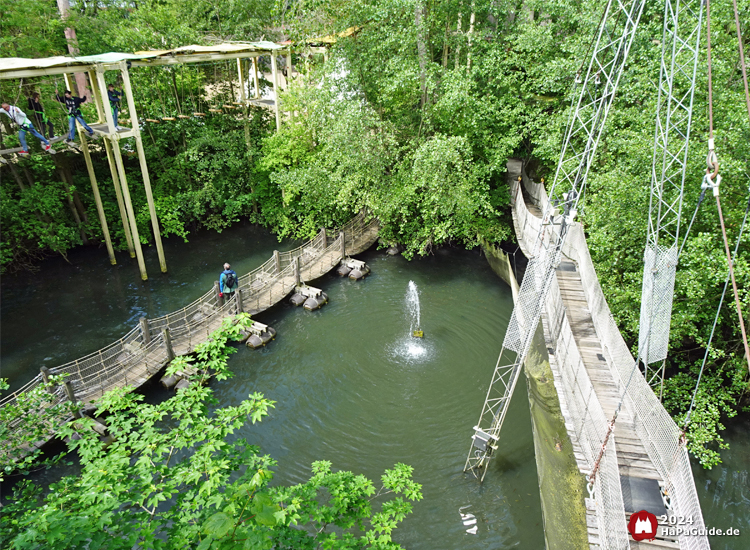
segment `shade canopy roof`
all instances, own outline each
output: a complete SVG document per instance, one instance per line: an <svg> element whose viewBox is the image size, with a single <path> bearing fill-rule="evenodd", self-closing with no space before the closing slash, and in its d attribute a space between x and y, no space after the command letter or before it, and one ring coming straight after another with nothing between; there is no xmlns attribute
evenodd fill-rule
<svg viewBox="0 0 750 550"><path fill-rule="evenodd" d="M0 58L0 79L7 79L89 71L95 64L113 65L123 61L129 61L136 66L162 65L203 61L213 59L223 59L237 57L248 57L266 54L271 54L283 49L281 45L265 41L242 43L226 43L209 46L191 45L165 50L142 51L133 53L113 52L89 56L58 56L38 59L20 58Z"/></svg>

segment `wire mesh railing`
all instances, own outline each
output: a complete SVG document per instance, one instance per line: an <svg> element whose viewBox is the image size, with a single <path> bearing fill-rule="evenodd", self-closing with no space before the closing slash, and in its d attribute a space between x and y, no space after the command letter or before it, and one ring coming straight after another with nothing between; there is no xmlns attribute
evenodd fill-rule
<svg viewBox="0 0 750 550"><path fill-rule="evenodd" d="M129 385L139 385L164 366L171 354L188 354L220 326L222 319L241 310L251 313L257 313L270 307L291 292L298 281L312 280L326 273L342 259L341 232L337 233L335 238L329 239L325 230L321 230L313 239L290 251L274 253L273 257L251 272L239 277L238 291L233 299L224 301L213 288L182 309L151 319L133 328L122 338L97 351L49 370L52 375L65 374L79 401L92 401L109 389ZM377 220L369 218L367 211L362 211L340 229L350 246L370 247L377 235ZM45 383L41 372L21 388L0 399L0 407L17 401L19 396Z"/></svg>
<svg viewBox="0 0 750 550"><path fill-rule="evenodd" d="M700 529L705 527L686 448L681 442L681 431L659 400L642 375L614 320L598 281L582 229L578 227L569 240L571 247L578 251L578 265L592 318L610 369L620 388L628 388L624 395L623 408L633 417L636 432L641 440L652 463L662 477L670 508L669 513L676 516L693 518L693 527ZM680 539L681 548L709 548L707 537L683 535Z"/></svg>
<svg viewBox="0 0 750 550"><path fill-rule="evenodd" d="M576 263L591 318L618 393L623 396L622 418L632 418L636 433L641 441L652 464L661 477L670 515L693 518L696 531L705 527L686 448L680 441L681 432L639 371L635 361L612 316L597 277L582 227L575 223L570 232L562 252ZM545 310L548 331L558 346L551 360L560 364L560 398L570 413L566 419L576 436L585 436L579 443L588 463L592 452L598 453L602 442L602 430L606 430L609 419L599 414L601 407L598 401L587 397L590 383L580 376L580 359L575 348L556 279L551 287ZM602 547L627 547L608 545L618 543L624 530L624 514L611 515L605 508L623 506L614 444L611 438L599 467L595 488L597 516ZM511 186L514 222L520 245L525 254L530 255L538 238L541 220L528 210L518 181L512 181ZM543 186L530 181L523 172L523 182L528 195L539 201L538 206L544 208L547 204L547 196ZM682 535L679 539L680 548L701 550L709 548L707 537Z"/></svg>

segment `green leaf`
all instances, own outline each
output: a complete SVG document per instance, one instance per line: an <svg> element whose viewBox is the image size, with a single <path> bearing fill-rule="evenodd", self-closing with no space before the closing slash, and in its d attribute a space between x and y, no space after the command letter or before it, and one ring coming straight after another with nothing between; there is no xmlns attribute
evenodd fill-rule
<svg viewBox="0 0 750 550"><path fill-rule="evenodd" d="M196 550L208 550L214 540L213 536L209 535L204 539L202 540L200 544L197 548Z"/></svg>
<svg viewBox="0 0 750 550"><path fill-rule="evenodd" d="M224 536L228 531L234 527L234 520L224 512L218 512L207 519L203 526L203 530L204 532L217 538Z"/></svg>

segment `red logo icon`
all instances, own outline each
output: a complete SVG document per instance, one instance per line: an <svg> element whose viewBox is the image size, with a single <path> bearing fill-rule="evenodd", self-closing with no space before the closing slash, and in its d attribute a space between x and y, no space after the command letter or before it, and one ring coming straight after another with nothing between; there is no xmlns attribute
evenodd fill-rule
<svg viewBox="0 0 750 550"><path fill-rule="evenodd" d="M657 519L655 515L645 510L640 511L632 514L628 526L628 530L635 541L647 540L651 541L656 537L658 525Z"/></svg>

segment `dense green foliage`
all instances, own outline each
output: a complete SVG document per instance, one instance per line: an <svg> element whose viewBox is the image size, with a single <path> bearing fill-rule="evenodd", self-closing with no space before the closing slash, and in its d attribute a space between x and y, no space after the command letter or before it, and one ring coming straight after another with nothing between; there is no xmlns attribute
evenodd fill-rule
<svg viewBox="0 0 750 550"><path fill-rule="evenodd" d="M233 40L284 39L304 41L350 29L331 49L326 63L320 55L294 54L296 76L281 96L285 119L278 134L267 114L252 110L157 124L141 121L160 222L165 233L185 237L198 226L220 230L239 218L249 218L285 236L308 237L321 226L335 226L365 206L381 218L383 243L402 245L408 258L447 243L499 242L512 238L504 171L509 156L525 157L538 178L554 176L574 76L584 60L602 6L591 0L548 2L392 0L289 2L209 2L92 0L73 2L68 24L76 28L82 54ZM589 180L581 216L605 294L627 340L636 343L648 201L663 5L649 1ZM101 240L91 195L81 161L38 157L2 171L0 205L4 234L0 255L5 268L28 266L47 252L62 253L87 240ZM664 400L681 425L688 409L724 281L726 265L715 207L710 196L698 213L679 265ZM731 246L737 238L747 196L750 129L745 111L730 1L717 0L712 4L717 148L724 178L721 192ZM726 299L688 433L690 449L706 467L718 463L723 419L732 417L746 405L749 386L735 309ZM132 70L140 119L204 111L236 99L236 74L233 64L220 62L187 67ZM66 47L54 3L3 3L1 55L63 55ZM697 90L683 225L692 213L702 177L707 134L706 85ZM93 154L111 229L121 249L125 240L104 155ZM128 155L128 172L142 240L149 241L149 221L136 160ZM0 81L0 96L12 99L39 88L46 99L56 87L55 79L31 79L23 83ZM750 311L746 234L740 247L737 274L744 311ZM742 25L749 26L750 3L739 1ZM11 128L5 128L5 143L15 144Z"/></svg>
<svg viewBox="0 0 750 550"><path fill-rule="evenodd" d="M69 448L80 458L80 475L65 477L45 491L25 480L17 487L11 505L0 507L0 544L7 549L130 549L134 546L155 549L283 549L346 548L399 549L391 540L391 532L411 510L411 501L421 500L421 486L411 479L411 468L399 463L383 474L379 488L364 476L333 470L328 462L314 462L309 481L291 486L270 486L275 462L242 439L227 440L241 425L260 422L275 404L256 392L236 406L220 407L206 383L212 377L222 381L232 376L226 360L236 349L228 344L251 322L247 314L231 318L190 356L176 358L168 368L168 373L194 368L190 386L159 404L148 404L130 388L113 390L97 402L97 415L104 415L113 441L106 446L90 427L91 417L64 425L59 435L70 438Z"/></svg>

